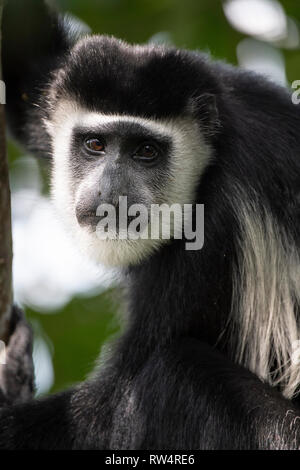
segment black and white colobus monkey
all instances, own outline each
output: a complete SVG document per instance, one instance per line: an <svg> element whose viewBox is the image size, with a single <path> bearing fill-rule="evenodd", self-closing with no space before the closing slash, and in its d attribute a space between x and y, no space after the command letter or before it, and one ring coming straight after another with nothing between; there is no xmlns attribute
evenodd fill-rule
<svg viewBox="0 0 300 470"><path fill-rule="evenodd" d="M7 90L7 116L12 133L34 154L52 156L52 195L69 228L91 257L107 264L119 265L127 290L127 325L121 337L106 350L100 366L90 379L75 388L41 400L26 399L31 395L30 335L21 315L15 310L6 368L1 377L0 448L140 449L296 449L300 447L299 366L294 349L299 339L300 269L300 108L293 104L288 91L255 74L211 61L200 53L150 45L132 46L114 38L102 36L77 37L69 24L48 11L40 0L10 0L4 15L3 48L3 67ZM158 241L144 240L98 240L94 233L95 209L101 202L116 204L120 195L126 195L131 204L141 202L148 207L154 203L201 203L205 205L205 242L202 250L185 251L185 240ZM17 384L13 375L18 367L21 371Z"/></svg>

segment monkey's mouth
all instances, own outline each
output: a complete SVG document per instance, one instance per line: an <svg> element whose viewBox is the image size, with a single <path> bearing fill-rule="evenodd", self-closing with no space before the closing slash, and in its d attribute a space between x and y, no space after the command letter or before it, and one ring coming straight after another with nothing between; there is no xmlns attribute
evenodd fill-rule
<svg viewBox="0 0 300 470"><path fill-rule="evenodd" d="M118 210L114 215L110 215L108 211L101 215L97 215L94 210L88 210L84 211L80 210L76 212L76 218L79 225L83 228L87 229L91 232L96 232L97 235L103 231L103 233L108 233L117 234L124 233L131 234L131 223L136 221L137 216L127 214L125 218L119 215ZM150 221L148 217L139 224L135 223L134 227L135 233L141 233L148 225Z"/></svg>

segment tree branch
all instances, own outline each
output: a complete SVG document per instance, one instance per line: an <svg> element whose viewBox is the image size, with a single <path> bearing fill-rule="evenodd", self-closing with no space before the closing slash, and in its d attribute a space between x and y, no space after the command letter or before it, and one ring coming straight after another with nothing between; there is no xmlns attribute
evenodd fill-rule
<svg viewBox="0 0 300 470"><path fill-rule="evenodd" d="M10 194L8 166L6 151L5 130L5 112L3 86L0 86L0 338L7 340L8 332L8 325L10 316L12 301L12 246L11 223L11 217ZM0 81L2 77L1 62L1 25L3 5L4 1L0 0Z"/></svg>

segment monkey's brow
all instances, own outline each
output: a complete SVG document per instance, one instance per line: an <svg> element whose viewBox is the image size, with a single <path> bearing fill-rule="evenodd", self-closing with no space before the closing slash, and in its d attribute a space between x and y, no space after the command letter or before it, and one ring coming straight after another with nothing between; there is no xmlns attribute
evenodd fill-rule
<svg viewBox="0 0 300 470"><path fill-rule="evenodd" d="M92 134L113 135L117 135L124 138L130 136L139 137L149 139L154 139L164 143L169 144L171 140L169 136L160 131L141 124L137 122L133 122L129 120L114 120L114 121L102 123L100 122L89 125L85 124L82 124L73 128L73 134Z"/></svg>

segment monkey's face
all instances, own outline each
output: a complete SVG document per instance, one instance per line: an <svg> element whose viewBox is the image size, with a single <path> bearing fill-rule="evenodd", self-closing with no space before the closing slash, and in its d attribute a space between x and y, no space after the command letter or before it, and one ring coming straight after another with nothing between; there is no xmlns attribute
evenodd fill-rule
<svg viewBox="0 0 300 470"><path fill-rule="evenodd" d="M51 123L54 157L52 179L52 195L58 210L80 244L96 262L113 265L125 265L137 263L168 240L161 237L162 223L168 224L155 209L163 204L170 206L177 203L179 212L183 211L183 205L193 203L198 180L208 160L209 150L199 132L198 125L190 119L156 120L145 119L131 116L109 115L86 111L73 103L63 101L55 111L55 118ZM174 222L169 218L170 227L164 227L165 232L173 236ZM175 212L175 218L185 214Z"/></svg>
<svg viewBox="0 0 300 470"><path fill-rule="evenodd" d="M77 60L82 65L77 74L72 89L71 78L74 74L74 64L62 73L64 82L61 86L65 91L56 102L51 118L46 124L52 139L54 161L53 165L52 194L58 209L79 243L95 261L113 265L126 265L138 263L169 238L162 235L162 231L174 237L174 227L180 225L183 216L183 206L194 202L199 179L210 158L211 152L196 118L190 113L167 113L163 110L159 111L159 97L155 97L157 109L150 109L154 102L155 90L146 89L153 95L148 106L145 97L141 98L145 113L138 114L139 101L132 104L134 97L132 88L143 90L144 76L150 64L127 65L129 60L137 59L135 49L126 45L127 63L119 84L114 68L119 60L121 69L124 47L114 45L114 61L108 63L105 54L101 60L102 49L92 54L93 47L76 50ZM91 76L86 69L85 58L89 54L89 68L97 56L97 62L93 64L98 74L93 85L95 94L85 87L91 82ZM163 220L157 208L163 204L170 206L178 203L174 216ZM73 91L82 81L82 90L75 96Z"/></svg>

